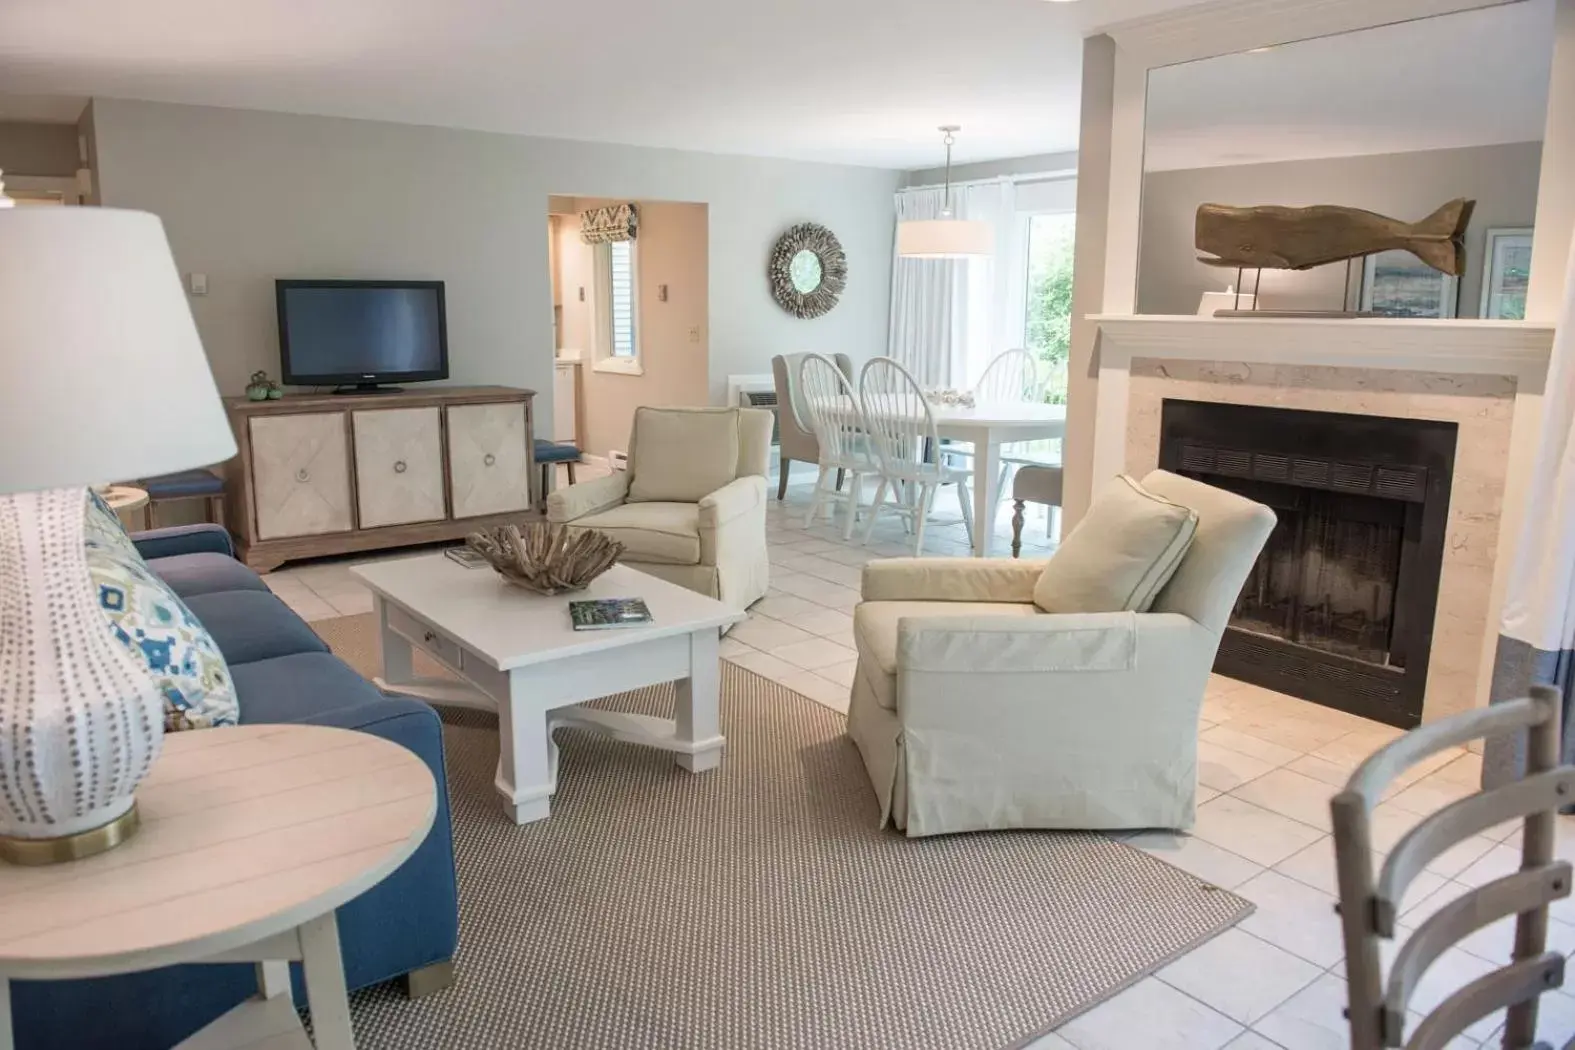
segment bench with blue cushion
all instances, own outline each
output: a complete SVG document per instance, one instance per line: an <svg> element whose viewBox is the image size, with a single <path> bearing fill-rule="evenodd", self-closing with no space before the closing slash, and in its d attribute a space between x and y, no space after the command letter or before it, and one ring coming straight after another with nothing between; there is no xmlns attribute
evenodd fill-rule
<svg viewBox="0 0 1575 1050"><path fill-rule="evenodd" d="M559 463L566 464L569 484L575 484L575 467L583 455L575 445L567 443L556 443L537 438L534 443L534 457L541 470L541 484L539 489L543 502L552 488L551 482L555 465Z"/></svg>
<svg viewBox="0 0 1575 1050"><path fill-rule="evenodd" d="M220 526L200 525L137 534L132 537L151 568L169 583L205 625L226 657L239 697L242 723L308 723L368 732L405 746L428 764L438 785L438 808L432 831L413 855L387 879L337 911L348 988L354 990L451 961L457 943L457 897L440 720L432 708L416 700L386 695L328 651L322 640L251 571L235 560L228 534ZM167 1050L256 991L253 965L180 965L108 978L46 982L16 981L11 987L16 1050ZM302 1002L298 964L294 966L298 1002Z"/></svg>

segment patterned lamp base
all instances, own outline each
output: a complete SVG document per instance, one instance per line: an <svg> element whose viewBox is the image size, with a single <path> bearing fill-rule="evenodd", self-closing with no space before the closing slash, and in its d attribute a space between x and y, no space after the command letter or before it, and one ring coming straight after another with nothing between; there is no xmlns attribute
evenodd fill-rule
<svg viewBox="0 0 1575 1050"><path fill-rule="evenodd" d="M138 826L132 794L159 754L163 738L162 701L151 675L126 646L116 640L96 601L84 546L85 488L74 488L0 496L0 858L15 863L44 863L93 855L126 840Z"/></svg>

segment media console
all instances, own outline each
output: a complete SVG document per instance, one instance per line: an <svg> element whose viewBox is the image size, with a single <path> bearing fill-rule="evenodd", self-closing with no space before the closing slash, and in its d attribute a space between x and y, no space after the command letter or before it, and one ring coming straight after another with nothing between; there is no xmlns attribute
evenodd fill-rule
<svg viewBox="0 0 1575 1050"><path fill-rule="evenodd" d="M239 452L227 465L226 521L237 542L241 559L258 571L268 571L290 560L451 540L480 529L535 516L532 391L505 387L434 387L368 398L295 394L273 401L228 400L226 404Z"/></svg>

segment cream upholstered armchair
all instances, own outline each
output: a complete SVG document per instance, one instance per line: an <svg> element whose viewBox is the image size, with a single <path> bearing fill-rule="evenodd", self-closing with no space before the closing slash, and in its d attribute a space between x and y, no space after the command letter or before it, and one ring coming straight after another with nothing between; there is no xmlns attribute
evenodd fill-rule
<svg viewBox="0 0 1575 1050"><path fill-rule="evenodd" d="M1191 827L1195 818L1198 717L1216 650L1234 603L1276 519L1269 509L1239 496L1158 470L1139 482L1122 477L1100 492L1088 514L1050 560L895 559L867 564L854 623L859 658L847 730L861 751L886 820L914 836L1003 828L1115 829Z"/></svg>
<svg viewBox="0 0 1575 1050"><path fill-rule="evenodd" d="M764 596L769 582L765 531L767 472L773 415L762 408L637 408L629 444L628 469L557 491L548 498L548 521L602 531L626 547L622 563L742 609Z"/></svg>

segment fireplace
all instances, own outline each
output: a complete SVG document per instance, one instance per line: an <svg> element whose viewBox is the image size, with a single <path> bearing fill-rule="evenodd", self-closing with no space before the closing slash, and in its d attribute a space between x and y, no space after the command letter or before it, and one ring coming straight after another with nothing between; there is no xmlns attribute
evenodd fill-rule
<svg viewBox="0 0 1575 1050"><path fill-rule="evenodd" d="M1272 506L1279 520L1236 604L1214 667L1219 673L1396 726L1420 725L1443 555L1458 425L1453 423L1166 399L1161 412L1160 466Z"/></svg>

